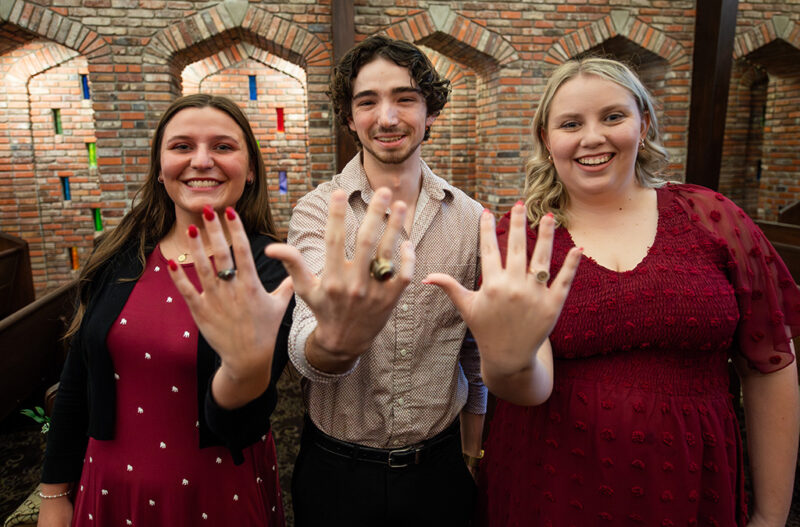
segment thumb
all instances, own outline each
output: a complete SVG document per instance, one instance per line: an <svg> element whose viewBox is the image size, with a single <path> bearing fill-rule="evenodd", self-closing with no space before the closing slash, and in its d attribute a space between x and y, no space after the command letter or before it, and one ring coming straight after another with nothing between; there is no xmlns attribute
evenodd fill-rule
<svg viewBox="0 0 800 527"><path fill-rule="evenodd" d="M279 303L283 309L285 309L294 293L293 281L291 276L287 276L277 288L269 294Z"/></svg>
<svg viewBox="0 0 800 527"><path fill-rule="evenodd" d="M442 289L447 295L461 314L463 319L470 297L474 292L468 290L454 278L447 274L441 273L432 273L422 280L422 284L435 285Z"/></svg>
<svg viewBox="0 0 800 527"><path fill-rule="evenodd" d="M272 258L281 260L292 280L293 286L297 293L302 295L307 291L312 288L317 278L309 270L300 252L294 247L286 244L272 243L265 248L265 254Z"/></svg>

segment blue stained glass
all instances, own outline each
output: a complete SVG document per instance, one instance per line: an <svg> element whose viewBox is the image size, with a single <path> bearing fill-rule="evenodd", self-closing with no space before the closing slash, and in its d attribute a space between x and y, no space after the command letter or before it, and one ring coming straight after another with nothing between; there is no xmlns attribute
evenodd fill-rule
<svg viewBox="0 0 800 527"><path fill-rule="evenodd" d="M71 200L71 195L69 177L61 177L62 192L64 200Z"/></svg>
<svg viewBox="0 0 800 527"><path fill-rule="evenodd" d="M249 99L254 101L257 100L257 88L256 77L253 75L249 75Z"/></svg>
<svg viewBox="0 0 800 527"><path fill-rule="evenodd" d="M84 74L81 75L81 80L83 95L83 99L87 99L86 100L90 99L90 90L88 82L88 75Z"/></svg>
<svg viewBox="0 0 800 527"><path fill-rule="evenodd" d="M288 185L287 172L284 170L279 170L279 194L287 194L288 190Z"/></svg>

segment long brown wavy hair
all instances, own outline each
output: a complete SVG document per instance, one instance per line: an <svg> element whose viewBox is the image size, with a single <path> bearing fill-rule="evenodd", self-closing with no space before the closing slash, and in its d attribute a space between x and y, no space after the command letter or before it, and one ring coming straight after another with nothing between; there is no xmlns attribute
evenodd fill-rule
<svg viewBox="0 0 800 527"><path fill-rule="evenodd" d="M226 97L203 94L195 94L176 99L163 114L156 128L151 147L150 164L146 179L134 197L132 208L114 229L101 236L95 249L79 274L78 299L79 305L64 338L72 337L79 328L86 310L93 282L99 278L107 263L127 245L136 242L138 259L144 269L146 256L170 230L175 222L175 206L158 177L161 171L160 156L165 127L176 114L185 109L210 107L224 112L234 120L243 133L254 178L252 184L247 184L235 207L247 232L264 234L278 239L270 208L265 167L256 138L245 115L236 103ZM138 279L140 275L124 278L128 280Z"/></svg>
<svg viewBox="0 0 800 527"><path fill-rule="evenodd" d="M533 151L526 163L526 175L524 193L525 204L529 221L534 227L544 215L551 211L559 225L567 225L566 210L569 197L556 172L543 138L547 128L552 101L559 88L568 81L582 74L594 75L622 86L631 93L642 118L649 117L649 125L644 141L644 146L639 148L635 164L635 175L638 183L645 187L653 188L663 186L666 181L658 174L667 161L667 153L661 142L657 118L651 95L634 72L623 63L612 59L596 57L588 57L582 59L570 60L556 68L551 75L546 86L533 120Z"/></svg>

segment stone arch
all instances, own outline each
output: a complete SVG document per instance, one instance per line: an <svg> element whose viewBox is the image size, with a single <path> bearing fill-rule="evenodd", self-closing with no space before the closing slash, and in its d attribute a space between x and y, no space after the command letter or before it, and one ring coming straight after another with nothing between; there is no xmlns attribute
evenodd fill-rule
<svg viewBox="0 0 800 527"><path fill-rule="evenodd" d="M516 49L503 36L489 30L483 26L455 12L447 4L431 4L428 9L399 21L385 28L381 32L392 38L398 39L425 45L436 50L452 59L465 64L476 70L483 70L489 67L504 67L520 59Z"/></svg>
<svg viewBox="0 0 800 527"><path fill-rule="evenodd" d="M520 81L520 56L516 49L505 37L458 13L446 4L433 3L426 9L404 18L378 32L394 38L409 41L431 49L445 57L459 68L472 70L474 81L467 97L473 101L475 118L470 121L471 130L467 137L450 137L450 145L460 148L462 142L472 141L474 148L468 149L468 164L473 177L466 183L458 182L463 190L490 208L499 211L511 204L519 193L519 176L522 172L520 153L528 125L519 110L520 101L514 94ZM431 142L423 147L426 156L436 155L437 149L444 147ZM503 122L504 126L497 126L497 122ZM454 109L457 102L451 101Z"/></svg>
<svg viewBox="0 0 800 527"><path fill-rule="evenodd" d="M545 61L557 65L581 54L615 37L620 36L663 59L673 67L688 63L689 57L680 43L633 15L627 10L612 10L610 14L580 29L567 34L553 44L545 57Z"/></svg>
<svg viewBox="0 0 800 527"><path fill-rule="evenodd" d="M329 45L301 26L249 3L247 0L227 0L170 25L153 36L143 51L143 70L153 81L144 88L161 94L152 96L160 102L148 108L147 120L149 129L153 129L158 117L171 99L181 93L181 72L186 66L227 49L237 53L249 50L261 50L293 65L305 73L307 94L308 138L313 137L315 147L309 154L310 179L307 187L329 178L334 172L333 138L330 132L332 122L325 93L332 63ZM133 188L129 188L128 193L132 197Z"/></svg>
<svg viewBox="0 0 800 527"><path fill-rule="evenodd" d="M220 52L215 55L189 65L184 70L182 74L184 92L191 89L190 87L199 86L203 79L239 62L245 59L252 59L266 66L293 78L302 84L306 85L306 74L304 68L274 55L249 43L242 42Z"/></svg>
<svg viewBox="0 0 800 527"><path fill-rule="evenodd" d="M224 49L228 45L211 44L214 40L237 43L241 41L247 41L272 54L295 64L306 70L318 67L330 68L330 53L325 43L312 33L291 22L250 4L245 0L228 0L168 26L155 35L144 49L142 61L146 64L170 64L173 69L179 71L196 59L197 54L208 56L209 46Z"/></svg>
<svg viewBox="0 0 800 527"><path fill-rule="evenodd" d="M785 15L775 15L768 20L736 37L734 44L734 60L746 57L777 41L782 41L800 52L800 24L791 20Z"/></svg>
<svg viewBox="0 0 800 527"><path fill-rule="evenodd" d="M70 60L80 55L77 51L66 48L62 46L53 46L29 54L23 57L19 60L11 67L6 75L5 81L9 83L15 83L22 84L26 83L28 79L46 70L57 66Z"/></svg>
<svg viewBox="0 0 800 527"><path fill-rule="evenodd" d="M112 62L111 46L99 34L76 21L68 18L50 9L25 0L7 0L0 3L0 22L9 23L35 35L42 37L76 51L86 57L90 64L108 62Z"/></svg>

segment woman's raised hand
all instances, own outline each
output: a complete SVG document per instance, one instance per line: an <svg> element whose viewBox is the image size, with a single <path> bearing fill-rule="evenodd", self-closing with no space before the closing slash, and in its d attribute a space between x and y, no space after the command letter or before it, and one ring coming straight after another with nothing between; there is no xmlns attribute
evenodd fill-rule
<svg viewBox="0 0 800 527"><path fill-rule="evenodd" d="M493 381L500 382L535 367L537 351L545 344L560 314L579 263L581 250L574 248L569 252L560 271L548 287L548 282L555 224L553 216L546 216L540 221L537 242L530 263L526 263L526 220L524 206L519 202L512 208L505 269L503 266L496 236L494 216L488 211L484 210L480 222L480 248L482 263L482 283L479 291L469 291L449 275L436 273L429 275L423 282L439 286L448 294L472 332L480 350L484 380L491 389Z"/></svg>
<svg viewBox="0 0 800 527"><path fill-rule="evenodd" d="M170 274L177 288L185 300L200 331L222 360L222 364L214 378L212 388L215 399L220 406L232 408L245 404L262 393L269 383L271 364L276 339L285 311L293 293L291 278L286 278L277 289L270 293L265 290L256 269L247 235L237 213L229 206L224 214L235 257L235 267L218 215L209 206L203 210L203 221L215 260L213 265L207 256L197 229L193 224L188 230L188 242L202 289L199 293L180 267L173 261L169 262Z"/></svg>

